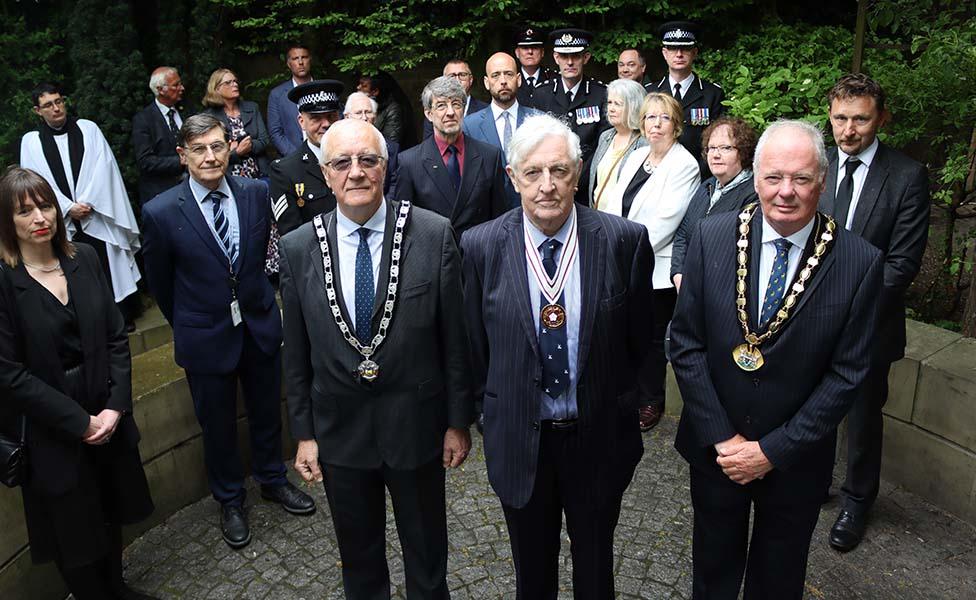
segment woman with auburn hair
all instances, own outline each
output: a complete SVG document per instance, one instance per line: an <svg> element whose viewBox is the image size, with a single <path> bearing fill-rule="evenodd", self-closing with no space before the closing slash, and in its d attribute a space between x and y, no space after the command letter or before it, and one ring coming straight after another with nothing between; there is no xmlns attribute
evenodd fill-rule
<svg viewBox="0 0 976 600"><path fill-rule="evenodd" d="M127 587L122 578L122 526L138 522L151 515L153 505L138 448L140 435L132 415L130 354L124 324L94 250L88 245L68 242L59 205L49 183L33 171L13 166L0 179L0 389L0 425L6 435L19 435L24 425L28 457L26 477L21 486L32 559L35 563L54 562L76 600L132 599L151 598Z"/></svg>

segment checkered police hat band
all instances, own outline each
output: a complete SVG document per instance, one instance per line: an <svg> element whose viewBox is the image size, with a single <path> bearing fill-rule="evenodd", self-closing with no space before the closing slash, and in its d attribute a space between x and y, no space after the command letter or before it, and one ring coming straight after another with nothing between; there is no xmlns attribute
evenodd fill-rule
<svg viewBox="0 0 976 600"><path fill-rule="evenodd" d="M302 97L298 104L303 105L327 103L338 103L338 93L321 91L314 93Z"/></svg>

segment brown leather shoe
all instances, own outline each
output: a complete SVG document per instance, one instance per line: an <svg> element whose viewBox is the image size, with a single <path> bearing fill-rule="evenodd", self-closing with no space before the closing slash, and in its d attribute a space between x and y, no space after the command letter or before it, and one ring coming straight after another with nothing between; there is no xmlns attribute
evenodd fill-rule
<svg viewBox="0 0 976 600"><path fill-rule="evenodd" d="M639 408L638 411L640 430L646 432L654 428L660 421L663 414L663 409L656 406L645 406Z"/></svg>

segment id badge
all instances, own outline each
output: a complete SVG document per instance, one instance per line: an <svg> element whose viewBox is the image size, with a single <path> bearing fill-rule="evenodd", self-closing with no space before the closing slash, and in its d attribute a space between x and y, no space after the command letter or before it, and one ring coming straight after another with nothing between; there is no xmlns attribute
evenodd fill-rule
<svg viewBox="0 0 976 600"><path fill-rule="evenodd" d="M231 302L230 307L232 319L233 324L235 327L241 324L243 320L242 315L240 308L239 302L236 298Z"/></svg>

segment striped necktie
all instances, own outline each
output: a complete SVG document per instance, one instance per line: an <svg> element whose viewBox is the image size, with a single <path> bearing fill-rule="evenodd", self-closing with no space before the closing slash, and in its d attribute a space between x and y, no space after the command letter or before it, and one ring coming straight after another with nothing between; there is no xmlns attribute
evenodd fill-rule
<svg viewBox="0 0 976 600"><path fill-rule="evenodd" d="M214 190L207 194L205 199L212 202L214 228L221 243L224 252L231 264L237 261L238 254L238 249L233 240L232 234L229 222L222 208L222 201L226 196L222 191Z"/></svg>

